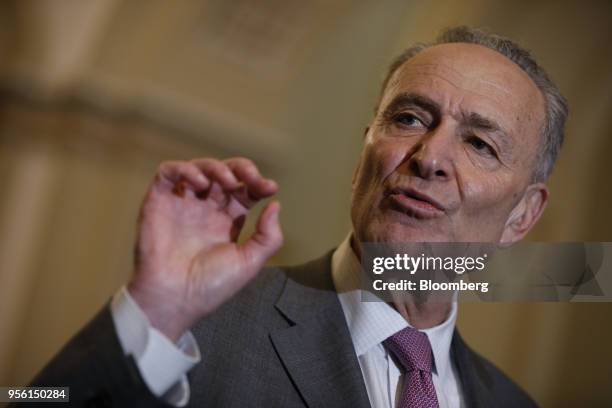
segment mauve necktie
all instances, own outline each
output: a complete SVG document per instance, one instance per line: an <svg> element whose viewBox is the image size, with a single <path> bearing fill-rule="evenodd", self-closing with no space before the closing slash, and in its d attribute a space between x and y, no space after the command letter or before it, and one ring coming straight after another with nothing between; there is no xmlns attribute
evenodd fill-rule
<svg viewBox="0 0 612 408"><path fill-rule="evenodd" d="M411 327L407 327L388 338L383 342L384 346L395 356L405 370L404 381L398 408L438 408L438 403L436 394L432 379L432 351L427 335Z"/></svg>

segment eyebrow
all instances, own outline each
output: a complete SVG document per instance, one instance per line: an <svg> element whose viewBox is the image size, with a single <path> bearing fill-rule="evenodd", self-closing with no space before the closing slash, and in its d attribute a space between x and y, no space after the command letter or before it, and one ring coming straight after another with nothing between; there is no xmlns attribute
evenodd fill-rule
<svg viewBox="0 0 612 408"><path fill-rule="evenodd" d="M504 133L503 131L496 121L485 117L480 114L474 112L470 112L464 115L464 123L469 127L479 129L488 132L500 132Z"/></svg>
<svg viewBox="0 0 612 408"><path fill-rule="evenodd" d="M431 99L425 96L413 93L400 93L391 101L384 111L386 113L394 112L402 108L409 106L416 106L430 113L435 116L440 116L441 109L439 104Z"/></svg>
<svg viewBox="0 0 612 408"><path fill-rule="evenodd" d="M496 121L474 112L469 112L464 115L462 120L465 126L472 129L480 130L487 133L500 135L496 139L500 145L500 153L509 152L511 151L512 143L507 133Z"/></svg>
<svg viewBox="0 0 612 408"><path fill-rule="evenodd" d="M386 116L408 106L413 106L422 109L426 111L436 118L440 118L441 114L441 109L440 104L426 96L414 93L400 93L391 101L384 111ZM511 144L507 133L496 121L481 114L474 112L463 112L461 122L462 126L483 131L489 133L496 133L500 135L499 140L505 150L509 148Z"/></svg>

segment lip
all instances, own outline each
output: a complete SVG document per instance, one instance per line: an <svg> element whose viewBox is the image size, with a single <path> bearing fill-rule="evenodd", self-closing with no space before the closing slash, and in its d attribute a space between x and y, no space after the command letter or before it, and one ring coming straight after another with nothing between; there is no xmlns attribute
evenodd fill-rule
<svg viewBox="0 0 612 408"><path fill-rule="evenodd" d="M434 199L427 195L419 191L409 187L405 188L401 187L389 188L385 193L386 198L390 201L395 208L409 215L412 215L418 218L422 218L426 219L435 218L443 215L445 211L444 206Z"/></svg>

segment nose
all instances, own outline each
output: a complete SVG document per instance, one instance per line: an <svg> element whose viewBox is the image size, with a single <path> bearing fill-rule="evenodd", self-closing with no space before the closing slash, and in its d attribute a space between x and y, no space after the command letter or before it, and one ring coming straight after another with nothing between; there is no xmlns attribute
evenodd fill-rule
<svg viewBox="0 0 612 408"><path fill-rule="evenodd" d="M452 153L453 145L453 133L451 128L440 125L437 128L433 129L422 136L418 143L414 146L412 155L408 158L408 166L415 176L432 181L446 181L453 177L454 173L454 166Z"/></svg>

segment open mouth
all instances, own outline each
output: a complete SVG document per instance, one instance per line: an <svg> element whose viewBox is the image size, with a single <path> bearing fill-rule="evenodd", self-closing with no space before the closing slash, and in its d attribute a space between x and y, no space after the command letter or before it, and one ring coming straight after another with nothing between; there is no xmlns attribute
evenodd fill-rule
<svg viewBox="0 0 612 408"><path fill-rule="evenodd" d="M444 207L434 199L423 193L411 188L404 188L397 187L386 190L385 196L390 202L394 209L418 218L433 218L438 217L444 214Z"/></svg>

